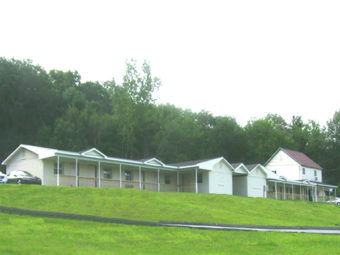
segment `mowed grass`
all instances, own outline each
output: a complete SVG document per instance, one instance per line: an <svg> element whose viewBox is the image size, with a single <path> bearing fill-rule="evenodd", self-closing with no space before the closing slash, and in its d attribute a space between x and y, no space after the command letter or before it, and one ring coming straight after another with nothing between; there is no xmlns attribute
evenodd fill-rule
<svg viewBox="0 0 340 255"><path fill-rule="evenodd" d="M240 224L295 226L340 226L340 206L302 201L282 201L270 199L241 197L226 195L185 193L160 193L148 191L141 191L134 189L70 187L36 186L32 185L0 185L0 205L27 209L73 213L109 217L150 221L162 221L166 220L175 221L204 222Z"/></svg>
<svg viewBox="0 0 340 255"><path fill-rule="evenodd" d="M333 235L301 234L266 232L226 231L201 230L193 229L135 226L61 219L11 215L0 213L0 254L8 255L39 254L77 254L81 255L108 254L234 254L251 254L295 254L314 254L321 255L340 254L339 236Z"/></svg>

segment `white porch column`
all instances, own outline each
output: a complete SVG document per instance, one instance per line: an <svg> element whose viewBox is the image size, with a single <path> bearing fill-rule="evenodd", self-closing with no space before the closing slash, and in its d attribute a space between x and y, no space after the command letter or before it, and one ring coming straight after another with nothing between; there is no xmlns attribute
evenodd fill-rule
<svg viewBox="0 0 340 255"><path fill-rule="evenodd" d="M78 165L78 158L76 158L75 161L75 167L76 181L76 187L79 187L79 174L78 170L79 172Z"/></svg>
<svg viewBox="0 0 340 255"><path fill-rule="evenodd" d="M277 182L275 182L275 199L278 199L277 186Z"/></svg>
<svg viewBox="0 0 340 255"><path fill-rule="evenodd" d="M122 167L120 163L119 166L119 187L122 188Z"/></svg>
<svg viewBox="0 0 340 255"><path fill-rule="evenodd" d="M100 177L101 171L100 170L101 164L99 160L98 163L98 172L97 170L98 174L97 172L98 180L98 186L100 189L101 185L101 175Z"/></svg>
<svg viewBox="0 0 340 255"><path fill-rule="evenodd" d="M292 183L292 200L294 200L294 188Z"/></svg>
<svg viewBox="0 0 340 255"><path fill-rule="evenodd" d="M179 192L179 173L177 170L177 192Z"/></svg>
<svg viewBox="0 0 340 255"><path fill-rule="evenodd" d="M300 183L300 200L302 200L302 188Z"/></svg>
<svg viewBox="0 0 340 255"><path fill-rule="evenodd" d="M157 174L157 178L158 192L160 192L160 170L158 167L157 171L158 169Z"/></svg>
<svg viewBox="0 0 340 255"><path fill-rule="evenodd" d="M334 195L334 199L336 199L336 190L335 188Z"/></svg>
<svg viewBox="0 0 340 255"><path fill-rule="evenodd" d="M314 191L315 195L315 202L318 202L318 198L317 195L318 189L316 185L315 189L315 193Z"/></svg>
<svg viewBox="0 0 340 255"><path fill-rule="evenodd" d="M322 190L323 194L323 202L325 202L325 191L324 186Z"/></svg>
<svg viewBox="0 0 340 255"><path fill-rule="evenodd" d="M59 159L60 161L60 156L57 156L57 186L61 185L60 184L60 164Z"/></svg>
<svg viewBox="0 0 340 255"><path fill-rule="evenodd" d="M139 189L142 190L142 183L141 172L141 168L139 165Z"/></svg>
<svg viewBox="0 0 340 255"><path fill-rule="evenodd" d="M197 183L198 179L198 177L197 174L198 176L197 170L197 166L195 169L195 192L198 193L198 181Z"/></svg>
<svg viewBox="0 0 340 255"><path fill-rule="evenodd" d="M286 194L285 183L283 183L284 189L284 200L286 200Z"/></svg>

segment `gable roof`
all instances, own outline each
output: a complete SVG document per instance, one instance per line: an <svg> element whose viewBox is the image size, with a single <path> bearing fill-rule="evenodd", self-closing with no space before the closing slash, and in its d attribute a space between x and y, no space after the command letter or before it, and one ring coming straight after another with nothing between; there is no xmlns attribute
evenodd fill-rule
<svg viewBox="0 0 340 255"><path fill-rule="evenodd" d="M234 168L240 167L239 166L243 163L231 163L231 164L233 167Z"/></svg>
<svg viewBox="0 0 340 255"><path fill-rule="evenodd" d="M297 162L303 166L315 168L320 169L322 169L322 167L311 159L305 154L301 152L291 150L283 148L279 148L287 154Z"/></svg>
<svg viewBox="0 0 340 255"><path fill-rule="evenodd" d="M194 167L196 167L207 170L212 170L213 165L220 162L224 162L230 169L233 173L234 169L233 166L223 157L220 157L216 158L208 159L189 161L185 162L173 163L168 165L170 165L178 168L179 169L186 169Z"/></svg>
<svg viewBox="0 0 340 255"><path fill-rule="evenodd" d="M44 159L58 156L65 157L72 157L77 158L75 157L86 158L96 160L104 160L109 162L122 163L129 164L135 166L150 167L154 167L156 166L155 162L160 163L161 167L170 170L174 170L180 168L178 167L165 164L155 158L148 159L141 161L126 159L121 158L109 157L95 148L93 148L80 152L76 152L54 149L36 146L21 144L1 163L6 166L10 161L19 151L23 149L28 150L38 155L38 159Z"/></svg>
<svg viewBox="0 0 340 255"><path fill-rule="evenodd" d="M158 159L154 157L152 158L147 158L135 160L143 163L145 163L159 165L164 166L165 164L163 162Z"/></svg>
<svg viewBox="0 0 340 255"><path fill-rule="evenodd" d="M214 159L203 159L201 160L197 160L191 161L181 162L168 164L171 165L180 167L189 166L194 166L200 163L212 160Z"/></svg>
<svg viewBox="0 0 340 255"><path fill-rule="evenodd" d="M249 171L249 172L253 170L255 167L259 165L260 164L249 164L245 165Z"/></svg>
<svg viewBox="0 0 340 255"><path fill-rule="evenodd" d="M80 152L81 155L88 155L95 156L99 155L98 156L105 158L106 158L106 155L97 149L96 148L93 148L83 151ZM96 153L97 155L95 155Z"/></svg>
<svg viewBox="0 0 340 255"><path fill-rule="evenodd" d="M54 156L57 151L57 150L54 149L41 147L30 145L21 144L2 162L2 165L6 165L8 162L10 160L16 155L19 150L24 149L28 150L36 154L37 154L38 158L41 159L49 157Z"/></svg>
<svg viewBox="0 0 340 255"><path fill-rule="evenodd" d="M231 164L234 169L235 174L249 174L249 172L246 166L242 163L231 163ZM243 170L243 171L241 170L242 168Z"/></svg>

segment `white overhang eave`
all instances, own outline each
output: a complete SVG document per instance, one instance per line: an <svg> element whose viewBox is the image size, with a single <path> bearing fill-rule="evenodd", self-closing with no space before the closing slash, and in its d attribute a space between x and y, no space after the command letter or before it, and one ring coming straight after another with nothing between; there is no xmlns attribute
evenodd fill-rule
<svg viewBox="0 0 340 255"><path fill-rule="evenodd" d="M104 162L109 163L111 163L122 164L139 167L137 166L152 168L156 169L158 168L170 170L176 170L179 168L177 167L168 165L158 166L154 164L150 164L138 161L133 160L125 159L110 157L106 157L104 158L96 156L90 155L85 155L78 153L63 151L57 151L54 156L58 156L70 158L76 158L86 160L91 160Z"/></svg>

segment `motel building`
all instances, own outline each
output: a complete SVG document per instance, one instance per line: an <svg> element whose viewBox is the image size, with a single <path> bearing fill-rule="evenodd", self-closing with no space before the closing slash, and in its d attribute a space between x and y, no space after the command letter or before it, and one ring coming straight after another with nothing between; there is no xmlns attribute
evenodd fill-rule
<svg viewBox="0 0 340 255"><path fill-rule="evenodd" d="M6 173L17 170L24 170L42 179L42 185L88 187L99 187L135 188L142 190L149 190L159 192L183 192L204 193L225 194L252 197L260 197L284 200L305 200L317 202L325 202L335 198L337 186L322 183L322 168L303 153L280 148L272 156L264 165L259 164L247 165L240 163L230 163L223 157L179 163L166 164L156 158L133 160L106 156L104 153L95 148L80 152L67 151L21 144L1 163L6 166Z"/></svg>

